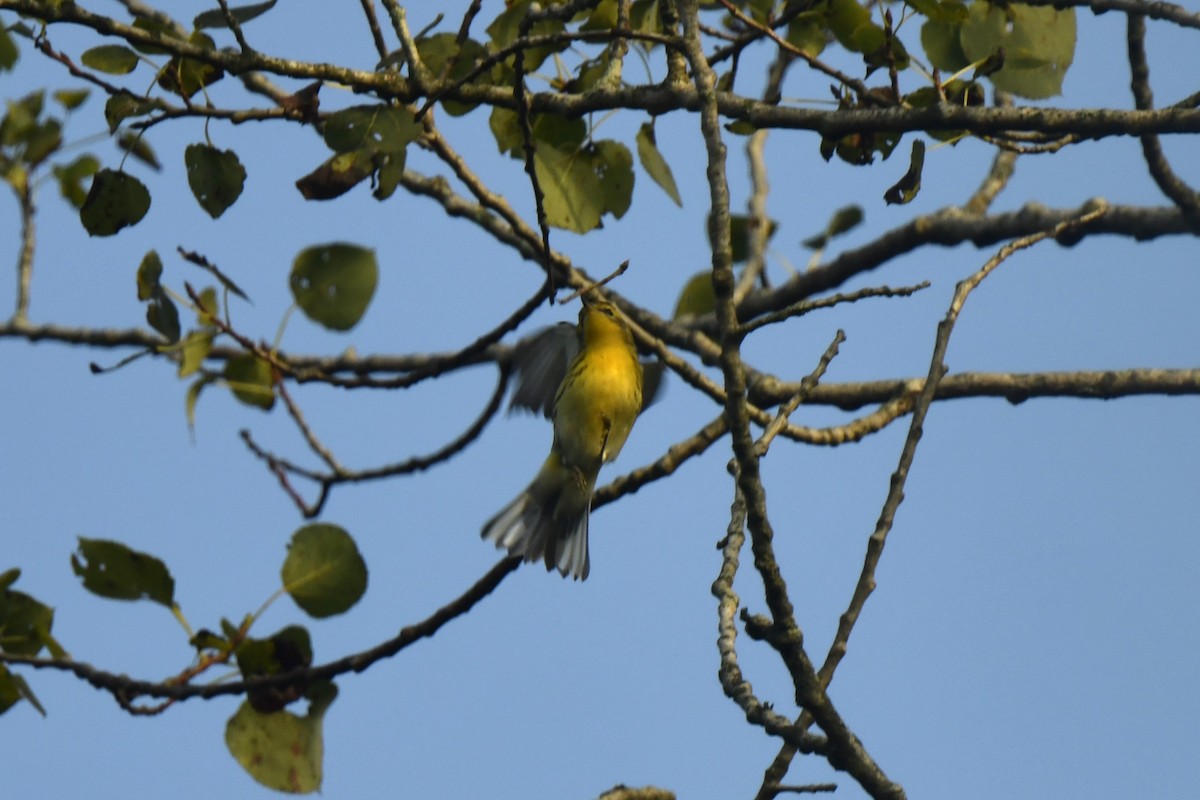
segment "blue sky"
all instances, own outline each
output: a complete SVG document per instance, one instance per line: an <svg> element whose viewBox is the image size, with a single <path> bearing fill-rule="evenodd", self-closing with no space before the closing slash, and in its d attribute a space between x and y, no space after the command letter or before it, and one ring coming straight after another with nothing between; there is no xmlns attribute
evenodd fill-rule
<svg viewBox="0 0 1200 800"><path fill-rule="evenodd" d="M1190 797L1199 748L1200 617L1192 586L1200 555L1195 509L1200 477L1200 399L1147 397L1116 400L960 400L934 405L869 604L831 689L835 703L884 769L914 797ZM344 677L326 721L325 797L592 797L617 783L662 785L687 798L751 796L779 745L745 721L717 684L715 601L710 594L732 497L726 439L701 458L592 517L592 577L581 585L525 567L463 619L364 674ZM122 354L0 339L0 469L4 568L22 567L19 588L56 607L55 635L76 659L143 678L167 677L186 666L192 653L178 624L158 606L105 601L85 593L68 566L77 537L116 538L165 560L185 614L196 628L252 612L275 591L288 537L303 522L274 479L243 447L237 431L305 464L313 461L281 408L265 415L212 388L199 400L194 441L184 420L184 387L169 364L144 359L108 376L91 376L87 362L114 363ZM495 324L538 287L538 271L420 197L376 203L362 187L333 203L305 203L291 185L328 153L311 131L281 124L211 125L213 143L237 150L249 174L244 195L221 220L211 221L186 190L181 150L205 135L198 121L155 128L162 173L131 167L155 194L147 219L112 239L89 239L52 185L42 187L32 320L119 328L143 325L133 274L147 249L162 253L170 286L205 278L173 254L177 245L203 252L254 299L231 307L238 329L269 340L290 300L285 283L293 256L307 244L344 240L375 248L381 266L379 290L361 325L339 336L294 315L282 341L288 352L398 353L456 349ZM1139 245L1109 237L1068 249L1044 243L1009 260L969 298L946 357L952 372L1196 366L1200 331L1196 240L1182 236ZM406 479L337 489L322 516L352 532L371 570L367 595L346 616L316 623L283 598L260 621L262 634L296 621L310 626L319 662L369 647L457 596L497 560L477 531L533 475L550 442L544 421L518 416L494 420L477 443L447 464ZM4 783L13 796L268 797L226 753L222 733L235 701L189 701L153 719L130 718L110 698L63 674L25 672L49 716L21 704L0 722ZM822 659L853 586L908 425L904 422L856 445L824 450L777 442L763 464L777 549L811 654ZM961 247L914 253L852 285L933 283L909 300L870 301L808 316L748 341L747 358L792 380L809 372L838 327L848 335L827 381L922 375L953 288L993 253ZM910 207L884 207L881 195L905 170L901 156L865 170L820 160L814 134L773 132L769 139L775 280L808 257L799 244L847 202L864 205L867 223L835 247L857 245L915 215L965 200L985 171L990 149L977 141L929 151L921 193ZM630 258L619 292L666 315L686 277L708 265L703 151L694 116L660 119L658 139L678 178L685 207L677 208L639 171L631 213L585 238L555 231L553 244L597 276ZM481 366L401 392L296 390L311 425L348 466L367 467L434 450L470 424L491 392L495 371ZM1032 201L1072 208L1096 195L1121 204L1162 205L1133 140L1110 140L1022 159L997 211ZM261 50L370 67L375 57L356 5L292 1L248 29ZM1080 45L1061 105L1130 107L1121 16L1080 14ZM608 478L651 461L718 412L675 380L641 420ZM496 155L483 112L442 121L447 136L520 211L533 208L519 163ZM1193 36L1155 34L1149 44L1158 103L1186 96L1200 57ZM771 653L741 637L741 663L758 696L793 714L788 678ZM69 81L26 47L4 95ZM838 781L838 797L862 796L852 781L814 760L797 759L789 783ZM101 132L101 99L93 97L67 129L77 139ZM1184 178L1200 183L1194 142L1165 142ZM740 139L730 137L733 202L744 206L747 189ZM821 97L826 83L797 68L785 96ZM736 587L750 611L765 612L759 583L747 567ZM631 143L641 117L608 119L601 134ZM16 205L4 194L0 218L15 259ZM797 422L828 425L848 417L827 409L800 409ZM53 44L76 54L96 41L52 30ZM574 318L572 307L539 310L527 327ZM327 86L323 109L357 101ZM13 281L0 285L0 308L13 307ZM183 20L207 6L170 3ZM117 161L106 143L90 142L108 166ZM430 157L413 152L409 167L433 170ZM217 85L215 99L236 97L235 86ZM414 30L433 16L414 7Z"/></svg>

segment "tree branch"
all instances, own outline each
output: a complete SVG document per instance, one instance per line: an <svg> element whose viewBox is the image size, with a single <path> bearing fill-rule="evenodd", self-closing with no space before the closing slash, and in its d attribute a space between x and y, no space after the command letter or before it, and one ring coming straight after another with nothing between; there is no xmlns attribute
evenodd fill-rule
<svg viewBox="0 0 1200 800"><path fill-rule="evenodd" d="M1143 154L1149 173L1162 192L1177 205L1196 230L1200 233L1200 196L1177 175L1168 162L1158 136L1144 133L1140 138ZM1145 49L1145 17L1139 13L1130 13L1127 20L1127 49L1131 72L1131 88L1138 110L1150 110L1153 106L1153 95L1149 82L1149 69Z"/></svg>
<svg viewBox="0 0 1200 800"><path fill-rule="evenodd" d="M446 624L467 612L498 587L503 580L520 566L520 559L506 558L498 563L461 595L420 622L405 627L394 637L372 648L318 666L294 670L280 674L217 684L199 685L146 681L107 672L85 663L68 659L51 659L0 652L0 663L30 666L34 668L69 672L126 703L140 697L150 697L181 701L193 698L209 699L226 695L241 695L254 690L308 685L351 672L362 672L381 660L395 655L421 639L432 637Z"/></svg>

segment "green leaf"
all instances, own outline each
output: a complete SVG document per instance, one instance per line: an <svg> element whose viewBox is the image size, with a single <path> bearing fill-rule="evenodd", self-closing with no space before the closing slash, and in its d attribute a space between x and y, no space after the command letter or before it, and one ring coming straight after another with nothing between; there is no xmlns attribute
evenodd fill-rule
<svg viewBox="0 0 1200 800"><path fill-rule="evenodd" d="M884 30L872 21L870 12L855 0L830 0L828 11L826 17L829 29L841 44L849 50L860 53L870 53L884 45L886 38Z"/></svg>
<svg viewBox="0 0 1200 800"><path fill-rule="evenodd" d="M139 133L125 132L117 139L117 145L134 158L157 171L161 169L161 165L156 155L144 136Z"/></svg>
<svg viewBox="0 0 1200 800"><path fill-rule="evenodd" d="M188 182L193 194L203 209L214 219L219 217L235 202L242 192L246 176L245 170L234 151L218 149L205 144L190 144L185 150L185 160Z"/></svg>
<svg viewBox="0 0 1200 800"><path fill-rule="evenodd" d="M125 227L133 225L140 221L148 211L151 200L149 192L139 180L125 173L104 168L96 173L89 191L79 212L82 223L90 236L111 236Z"/></svg>
<svg viewBox="0 0 1200 800"><path fill-rule="evenodd" d="M446 78L451 81L461 81L477 64L488 57L488 51L482 44L469 38L464 40L460 47L457 42L457 34L443 33L417 40L417 49L424 65L435 78L441 78L453 57L453 63ZM475 108L477 104L450 100L445 100L440 103L450 116L460 116ZM485 72L473 79L469 85L489 84L492 76Z"/></svg>
<svg viewBox="0 0 1200 800"><path fill-rule="evenodd" d="M325 245L309 247L299 253L294 262L289 282L293 296L299 306L310 319L331 330L346 331L358 323L372 299L378 281L378 267L374 251L346 243L334 243Z"/></svg>
<svg viewBox="0 0 1200 800"><path fill-rule="evenodd" d="M168 607L174 606L174 581L164 563L151 555L136 551L117 541L80 538L78 551L71 556L72 568L76 575L82 578L84 587L93 593L110 599L131 600L148 599Z"/></svg>
<svg viewBox="0 0 1200 800"><path fill-rule="evenodd" d="M206 375L201 375L198 379L189 385L185 398L185 416L189 430L194 434L195 424L195 410L200 395L204 388L215 380L212 376Z"/></svg>
<svg viewBox="0 0 1200 800"><path fill-rule="evenodd" d="M820 234L802 241L802 245L807 248L815 250L825 248L830 240L857 227L864 219L863 209L857 205L850 205L838 209L830 219L825 228Z"/></svg>
<svg viewBox="0 0 1200 800"><path fill-rule="evenodd" d="M58 150L62 143L62 134L61 123L55 119L48 119L30 129L25 139L25 148L21 159L31 167L37 166L52 154Z"/></svg>
<svg viewBox="0 0 1200 800"><path fill-rule="evenodd" d="M7 591L19 578L22 571L18 568L11 568L0 574L0 592ZM2 608L0 608L0 614L2 614Z"/></svg>
<svg viewBox="0 0 1200 800"><path fill-rule="evenodd" d="M313 617L322 618L344 613L360 599L367 587L367 568L351 536L341 527L330 524L317 523L303 526L293 534L281 572L284 587L299 607Z"/></svg>
<svg viewBox="0 0 1200 800"><path fill-rule="evenodd" d="M838 209L831 218L826 229L828 237L833 238L848 232L858 226L864 220L864 213L861 207L856 205L850 205Z"/></svg>
<svg viewBox="0 0 1200 800"><path fill-rule="evenodd" d="M178 341L181 335L181 325L178 310L174 302L160 287L155 292L148 305L146 312L147 323L155 330L162 334L168 341L173 343Z"/></svg>
<svg viewBox="0 0 1200 800"><path fill-rule="evenodd" d="M659 0L635 0L631 6L630 19L632 28L637 31L645 33L662 33L661 20L659 16ZM660 46L656 43L638 43L648 50Z"/></svg>
<svg viewBox="0 0 1200 800"><path fill-rule="evenodd" d="M588 126L582 118L573 118L555 114L535 114L531 119L531 131L535 146L548 145L564 151L573 151L582 148L588 137Z"/></svg>
<svg viewBox="0 0 1200 800"><path fill-rule="evenodd" d="M737 120L725 126L726 130L737 135L746 136L753 134L758 130L758 127L748 120Z"/></svg>
<svg viewBox="0 0 1200 800"><path fill-rule="evenodd" d="M270 364L251 353L246 353L228 359L224 369L223 376L235 397L243 403L270 411L275 401L273 371Z"/></svg>
<svg viewBox="0 0 1200 800"><path fill-rule="evenodd" d="M54 610L24 592L7 589L0 593L0 650L18 655L35 656L52 641L50 634L53 624Z"/></svg>
<svg viewBox="0 0 1200 800"><path fill-rule="evenodd" d="M807 12L800 14L789 23L785 37L788 42L811 57L815 57L821 54L827 44L827 31L823 14Z"/></svg>
<svg viewBox="0 0 1200 800"><path fill-rule="evenodd" d="M906 204L915 198L921 187L921 179L924 161L925 145L921 139L915 139L912 145L909 168L903 177L885 192L884 199L887 204Z"/></svg>
<svg viewBox="0 0 1200 800"><path fill-rule="evenodd" d="M575 76L567 81L564 86L565 91L572 93L586 93L596 88L611 64L610 52L606 50L594 59L585 60L576 69Z"/></svg>
<svg viewBox="0 0 1200 800"><path fill-rule="evenodd" d="M243 24L267 12L276 4L277 0L266 0L265 2L229 8L230 14L238 24ZM227 21L223 11L219 8L203 12L195 17L193 21L193 27L197 29L214 28L227 28Z"/></svg>
<svg viewBox="0 0 1200 800"><path fill-rule="evenodd" d="M970 62L963 50L961 39L961 23L950 23L929 19L921 27L921 43L932 65L942 71L953 74L966 67Z"/></svg>
<svg viewBox="0 0 1200 800"><path fill-rule="evenodd" d="M553 226L578 233L584 233L599 226L601 216L605 209L598 179L590 164L590 160L583 151L565 152L553 147L543 146L536 149L533 160L543 194L543 203L548 223Z"/></svg>
<svg viewBox="0 0 1200 800"><path fill-rule="evenodd" d="M136 67L139 61L138 53L123 45L112 44L99 46L85 51L81 57L82 63L88 67L109 74L119 75L131 73Z"/></svg>
<svg viewBox="0 0 1200 800"><path fill-rule="evenodd" d="M276 674L311 665L313 658L313 652L310 634L304 627L297 625L290 625L266 639L246 639L236 648L236 656L239 669L244 678Z"/></svg>
<svg viewBox="0 0 1200 800"><path fill-rule="evenodd" d="M197 323L206 326L214 325L218 317L219 312L216 289L212 287L207 287L199 293L199 301L197 309ZM244 293L231 281L222 274L214 272L215 275L229 291L244 299L248 299Z"/></svg>
<svg viewBox="0 0 1200 800"><path fill-rule="evenodd" d="M18 101L7 101L7 112L3 120L0 124L0 145L15 146L25 143L38 124L38 119L42 110L44 99L44 93L40 91L26 96Z"/></svg>
<svg viewBox="0 0 1200 800"><path fill-rule="evenodd" d="M113 95L107 100L105 106L105 117L111 134L115 132L122 122L129 117L142 116L156 109L159 105L154 101L137 98L127 95Z"/></svg>
<svg viewBox="0 0 1200 800"><path fill-rule="evenodd" d="M1061 94L1063 79L1073 60L1076 41L1076 19L1074 9L1057 10L1050 7L1034 7L1013 3L1005 7L976 0L969 8L969 19L961 27L962 49L970 63L981 61L1003 47L1006 57L1006 66L989 78L997 88L1031 99L1042 99Z"/></svg>
<svg viewBox="0 0 1200 800"><path fill-rule="evenodd" d="M390 197L398 186L403 175L406 159L405 151L377 155L375 160L378 165L376 176L376 186L372 193L375 198L381 201Z"/></svg>
<svg viewBox="0 0 1200 800"><path fill-rule="evenodd" d="M141 16L136 16L132 27L166 39L180 40L180 37L170 21L153 17ZM155 45L139 44L132 45L138 52L148 55L170 55L171 51L166 47Z"/></svg>
<svg viewBox="0 0 1200 800"><path fill-rule="evenodd" d="M595 143L590 150L592 167L599 181L604 202L604 211L620 219L630 207L634 183L633 160L629 149L622 143L611 140L602 140Z"/></svg>
<svg viewBox="0 0 1200 800"><path fill-rule="evenodd" d="M235 649L238 666L244 678L279 674L310 666L313 659L313 654L310 636L307 630L301 626L293 625L284 628L267 639L246 639ZM302 696L302 687L297 684L249 690L247 697L250 704L256 711L263 713L277 712Z"/></svg>
<svg viewBox="0 0 1200 800"><path fill-rule="evenodd" d="M214 331L209 329L191 331L181 344L178 377L183 378L190 376L199 370L210 353L213 347Z"/></svg>
<svg viewBox="0 0 1200 800"><path fill-rule="evenodd" d="M150 300L160 289L160 280L163 269L162 261L156 251L152 250L146 253L139 265L136 276L138 301Z"/></svg>
<svg viewBox="0 0 1200 800"><path fill-rule="evenodd" d="M686 315L701 315L714 312L715 306L715 293L712 283L711 271L704 270L693 275L686 283L677 300L672 318L677 319Z"/></svg>
<svg viewBox="0 0 1200 800"><path fill-rule="evenodd" d="M636 138L636 143L639 160L643 168L655 183L659 185L677 206L682 206L682 200L672 172L665 159L657 147L653 121L641 125Z"/></svg>
<svg viewBox="0 0 1200 800"><path fill-rule="evenodd" d="M6 711L22 699L29 701L42 716L46 716L46 711L33 693L24 678L20 675L12 672L4 665L0 663L0 715Z"/></svg>
<svg viewBox="0 0 1200 800"><path fill-rule="evenodd" d="M56 90L52 95L54 99L68 111L73 110L81 106L88 99L90 92L86 89L77 89L73 90Z"/></svg>
<svg viewBox="0 0 1200 800"><path fill-rule="evenodd" d="M530 117L531 136L536 146L555 147L566 152L574 152L581 148L588 137L587 125L582 119L565 117L557 114L535 114ZM515 158L523 158L525 138L517 112L497 107L493 109L489 119L489 125L501 153L506 153Z"/></svg>
<svg viewBox="0 0 1200 800"><path fill-rule="evenodd" d="M229 640L207 629L200 629L189 639L189 644L198 651L210 651L218 653L226 653L230 652L230 644Z"/></svg>
<svg viewBox="0 0 1200 800"><path fill-rule="evenodd" d="M324 136L327 145L339 154L362 150L369 152L395 152L402 151L422 134L423 129L408 109L378 104L354 106L331 114L326 120Z"/></svg>
<svg viewBox="0 0 1200 800"><path fill-rule="evenodd" d="M615 27L618 20L618 5L617 0L600 0L580 27L580 30L588 31L597 30L606 31Z"/></svg>
<svg viewBox="0 0 1200 800"><path fill-rule="evenodd" d="M530 8L532 0L516 0L485 29L492 38L493 47L498 51L514 43L520 34L520 25ZM551 54L565 50L570 43L564 41L559 43L530 48L524 51L524 68L527 73L535 71ZM527 33L530 37L551 35L563 32L566 26L561 20L549 19L541 19L531 25ZM453 38L454 34L438 34ZM515 61L515 56L508 60Z"/></svg>
<svg viewBox="0 0 1200 800"><path fill-rule="evenodd" d="M931 20L944 23L962 23L969 17L965 4L956 0L904 0L911 8Z"/></svg>
<svg viewBox="0 0 1200 800"><path fill-rule="evenodd" d="M749 215L730 215L731 256L734 263L740 263L748 260L750 252L750 235L753 226ZM769 241L779 227L775 220L768 220L768 227L767 240Z"/></svg>
<svg viewBox="0 0 1200 800"><path fill-rule="evenodd" d="M225 76L222 69L206 62L190 59L174 57L160 71L157 81L158 85L166 90L187 98L217 82ZM197 30L188 39L189 43L205 49L216 50L212 38Z"/></svg>
<svg viewBox="0 0 1200 800"><path fill-rule="evenodd" d="M10 71L16 63L19 57L19 51L15 43L3 24L0 24L0 71Z"/></svg>
<svg viewBox="0 0 1200 800"><path fill-rule="evenodd" d="M83 181L96 173L100 167L99 161L93 156L85 153L66 165L54 165L52 169L55 177L59 184L60 192L76 209L80 208L85 201L87 193L83 186Z"/></svg>
<svg viewBox="0 0 1200 800"><path fill-rule="evenodd" d="M495 140L500 153L510 155L515 158L520 157L523 151L523 138L517 113L513 111L497 106L492 109L489 118L489 127Z"/></svg>
<svg viewBox="0 0 1200 800"><path fill-rule="evenodd" d="M257 782L276 790L299 794L319 791L322 780L323 746L323 716L336 695L336 686L327 682L310 689L311 702L307 715L302 717L287 711L265 714L257 711L245 700L226 725L225 740L231 755Z"/></svg>

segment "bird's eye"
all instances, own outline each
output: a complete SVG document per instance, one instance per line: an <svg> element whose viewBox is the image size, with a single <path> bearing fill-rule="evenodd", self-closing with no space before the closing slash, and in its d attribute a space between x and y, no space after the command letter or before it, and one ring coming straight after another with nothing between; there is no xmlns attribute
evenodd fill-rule
<svg viewBox="0 0 1200 800"><path fill-rule="evenodd" d="M600 311L610 317L615 317L614 308L608 305L603 305L599 307Z"/></svg>

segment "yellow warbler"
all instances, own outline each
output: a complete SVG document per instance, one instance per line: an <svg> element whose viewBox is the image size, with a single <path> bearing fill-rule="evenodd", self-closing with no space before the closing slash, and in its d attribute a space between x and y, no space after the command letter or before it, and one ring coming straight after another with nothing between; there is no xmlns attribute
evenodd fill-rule
<svg viewBox="0 0 1200 800"><path fill-rule="evenodd" d="M577 332L580 346L557 390L553 407L554 435L551 451L532 483L483 527L482 537L527 562L543 559L548 570L556 567L562 575L586 580L590 568L587 537L592 494L601 464L613 460L622 448L641 409L643 372L630 331L616 307L606 302L585 303L580 312Z"/></svg>

